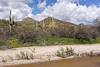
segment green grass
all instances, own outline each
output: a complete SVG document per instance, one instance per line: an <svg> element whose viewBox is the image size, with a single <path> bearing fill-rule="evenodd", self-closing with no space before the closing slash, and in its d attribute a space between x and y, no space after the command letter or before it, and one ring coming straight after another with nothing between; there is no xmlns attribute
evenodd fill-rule
<svg viewBox="0 0 100 67"><path fill-rule="evenodd" d="M42 46L43 44L51 46L49 45L67 45L80 44L89 44L100 43L100 38L87 40L82 39L78 40L80 39L71 38L59 37L43 37L45 38L41 38L39 41L39 42Z"/></svg>
<svg viewBox="0 0 100 67"><path fill-rule="evenodd" d="M55 44L54 45L67 44L72 44L76 42L77 42L77 40L70 38L57 37L49 37L45 39L48 45L53 44L51 45Z"/></svg>
<svg viewBox="0 0 100 67"><path fill-rule="evenodd" d="M0 49L2 49L6 48L4 49L9 48L7 49L12 48L16 48L23 47L36 46L47 46L60 45L70 45L81 44L85 44L83 45L88 44L95 44L100 43L100 38L92 39L88 40L80 39L81 40L73 38L57 37L53 36L48 36L50 37L43 37L39 39L38 38L36 42L33 42L35 41L28 43L23 43L17 39L15 38L11 38L6 41L0 41Z"/></svg>

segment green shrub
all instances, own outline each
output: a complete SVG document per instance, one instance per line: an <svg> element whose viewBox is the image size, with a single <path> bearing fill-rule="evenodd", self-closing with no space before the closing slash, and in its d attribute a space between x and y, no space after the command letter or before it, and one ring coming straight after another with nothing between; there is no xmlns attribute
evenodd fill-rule
<svg viewBox="0 0 100 67"><path fill-rule="evenodd" d="M56 55L59 57L65 58L71 56L75 55L74 50L74 49L66 47L66 49L62 48L59 50L58 50Z"/></svg>
<svg viewBox="0 0 100 67"><path fill-rule="evenodd" d="M6 41L6 42L10 49L11 48L16 48L21 47L21 44L18 39L14 38L11 38Z"/></svg>
<svg viewBox="0 0 100 67"><path fill-rule="evenodd" d="M64 49L62 48L59 50L58 50L56 55L59 57L65 58L66 56L66 54L64 53L66 53Z"/></svg>
<svg viewBox="0 0 100 67"><path fill-rule="evenodd" d="M0 41L0 46L6 46L7 45L5 41Z"/></svg>
<svg viewBox="0 0 100 67"><path fill-rule="evenodd" d="M96 38L95 41L95 43L100 43L100 38Z"/></svg>
<svg viewBox="0 0 100 67"><path fill-rule="evenodd" d="M0 41L0 50L4 50L9 49L8 45L7 45L6 41Z"/></svg>

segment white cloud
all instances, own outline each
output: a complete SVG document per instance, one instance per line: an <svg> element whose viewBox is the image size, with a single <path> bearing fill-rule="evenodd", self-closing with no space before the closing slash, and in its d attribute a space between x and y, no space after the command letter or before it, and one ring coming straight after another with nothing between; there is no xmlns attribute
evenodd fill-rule
<svg viewBox="0 0 100 67"><path fill-rule="evenodd" d="M100 6L99 8L95 6L97 5L92 5L88 7L86 6L81 5L77 6L76 4L71 2L73 0L58 0L58 1L54 6L50 6L45 9L42 13L37 16L39 16L43 18L44 17L45 19L45 16L53 16L53 17L67 21L72 21L72 22L77 24L80 23L87 23L91 22L97 18L100 17L99 13L100 15ZM41 20L41 18L38 19Z"/></svg>
<svg viewBox="0 0 100 67"><path fill-rule="evenodd" d="M42 1L44 2L40 2L37 6L41 9L47 8L46 7L46 1Z"/></svg>
<svg viewBox="0 0 100 67"><path fill-rule="evenodd" d="M27 0L0 0L0 19L6 19L10 16L9 15L10 8L12 11L13 17L14 15L16 20L20 20L27 16L31 16L32 14L32 9L28 6L27 2L29 1ZM32 2L32 0L28 0L31 2Z"/></svg>
<svg viewBox="0 0 100 67"><path fill-rule="evenodd" d="M28 3L26 2L31 3L34 1L32 0L0 0L0 19L7 19L9 16L9 11L11 8L13 16L15 16L16 20L20 20L28 16L28 17L32 17L32 18L40 21L41 20L42 20L47 17L50 16L63 20L68 21L70 21L77 24L80 23L88 23L93 21L97 18L100 17L100 7L96 7L96 5L94 5L88 6L90 7L80 5L78 6L74 3L71 1L78 1L76 0L57 0L57 2L52 6L48 6L47 8L46 4L46 0L45 0L41 3L38 4L40 8L43 8L44 10L41 14L33 15L32 12L32 8L28 6L30 5L26 4Z"/></svg>

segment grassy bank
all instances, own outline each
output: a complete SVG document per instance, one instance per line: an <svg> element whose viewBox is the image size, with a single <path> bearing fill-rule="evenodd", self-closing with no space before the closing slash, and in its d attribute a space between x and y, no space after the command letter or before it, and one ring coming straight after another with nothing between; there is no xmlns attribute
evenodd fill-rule
<svg viewBox="0 0 100 67"><path fill-rule="evenodd" d="M67 38L63 37L55 37L51 36L53 37L44 37L36 39L34 40L36 41L31 42L23 43L19 40L16 38L11 38L5 41L0 41L0 49L13 48L23 47L34 46L46 46L59 45L68 45L81 44L91 44L100 43L100 38L92 39L87 40L83 39Z"/></svg>
<svg viewBox="0 0 100 67"><path fill-rule="evenodd" d="M100 43L100 38L94 39L84 40L86 39L78 39L72 38L58 37L47 37L40 39L40 43L44 42L46 45L65 45L69 44L67 45L80 44L91 44Z"/></svg>

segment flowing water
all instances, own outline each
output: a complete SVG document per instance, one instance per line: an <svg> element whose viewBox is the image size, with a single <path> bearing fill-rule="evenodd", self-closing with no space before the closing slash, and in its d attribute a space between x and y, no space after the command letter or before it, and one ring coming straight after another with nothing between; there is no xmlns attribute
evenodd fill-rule
<svg viewBox="0 0 100 67"><path fill-rule="evenodd" d="M84 57L80 58L66 59L60 60L47 62L40 63L28 64L21 65L11 66L8 67L100 67L100 57Z"/></svg>

